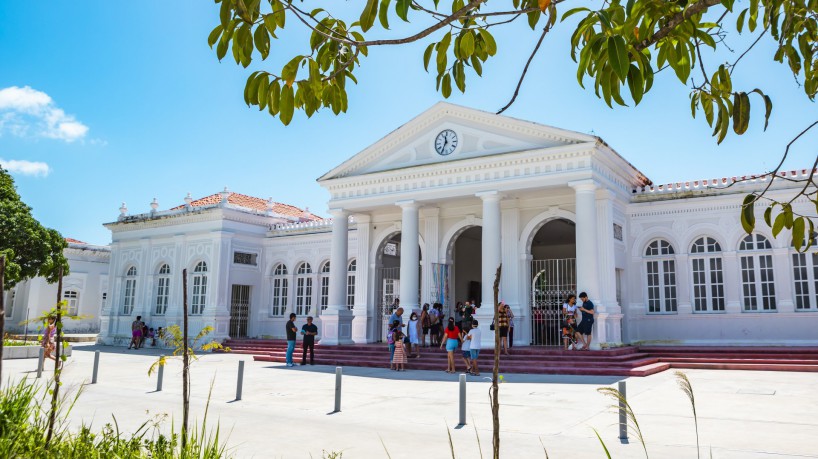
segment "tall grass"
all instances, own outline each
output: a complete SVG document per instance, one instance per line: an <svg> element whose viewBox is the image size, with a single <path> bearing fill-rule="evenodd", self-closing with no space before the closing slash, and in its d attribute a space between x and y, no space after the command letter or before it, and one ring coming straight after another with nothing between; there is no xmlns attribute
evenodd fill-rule
<svg viewBox="0 0 818 459"><path fill-rule="evenodd" d="M74 459L118 458L129 459L215 459L228 457L227 450L220 437L218 425L213 431L207 428L206 417L199 428L189 431L186 450L182 451L175 424L171 422L171 434L167 436L161 432L162 416L147 420L132 433L122 433L115 418L98 431L83 423L76 432L68 430L67 417L81 394L62 395L58 403L53 434L47 447L45 442L48 428L48 412L51 400L44 401L47 393L42 386L22 380L14 384L8 383L0 393L0 457L19 459L61 458Z"/></svg>

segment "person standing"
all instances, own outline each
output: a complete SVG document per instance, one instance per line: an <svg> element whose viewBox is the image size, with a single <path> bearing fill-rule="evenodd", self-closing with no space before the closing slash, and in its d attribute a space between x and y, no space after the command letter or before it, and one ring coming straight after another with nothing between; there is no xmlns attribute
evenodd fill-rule
<svg viewBox="0 0 818 459"><path fill-rule="evenodd" d="M296 343L297 337L297 329L294 322L296 318L296 313L290 313L289 317L289 321L285 324L287 342L286 361L286 367L294 367L293 359L293 355Z"/></svg>
<svg viewBox="0 0 818 459"><path fill-rule="evenodd" d="M438 303L435 303L429 312L430 324L430 346L440 346L440 313L438 309Z"/></svg>
<svg viewBox="0 0 818 459"><path fill-rule="evenodd" d="M478 320L472 320L472 327L465 339L470 342L470 363L471 361L470 373L476 376L480 375L478 363L478 359L481 348L482 331L478 327Z"/></svg>
<svg viewBox="0 0 818 459"><path fill-rule="evenodd" d="M407 364L407 353L406 348L404 342L405 337L403 333L396 329L393 333L394 333L395 349L392 364L394 368L393 369L397 371L405 371L405 364Z"/></svg>
<svg viewBox="0 0 818 459"><path fill-rule="evenodd" d="M421 347L427 347L427 335L429 334L431 327L431 320L429 312L429 304L427 303L423 305L420 317L422 335L421 336Z"/></svg>
<svg viewBox="0 0 818 459"><path fill-rule="evenodd" d="M471 359L470 348L471 342L465 337L467 336L465 330L463 330L460 337L461 339L461 349L462 357L466 366L466 372L471 375Z"/></svg>
<svg viewBox="0 0 818 459"><path fill-rule="evenodd" d="M44 329L41 344L44 350L44 358L48 358L56 361L56 358L52 354L55 349L56 327L55 322L56 318L53 316L49 316L47 320L47 324Z"/></svg>
<svg viewBox="0 0 818 459"><path fill-rule="evenodd" d="M582 314L582 320L576 328L583 346L578 350L585 351L589 350L591 344L594 319L595 312L593 303L589 299L586 292L581 292L579 296L583 303L578 309Z"/></svg>
<svg viewBox="0 0 818 459"><path fill-rule="evenodd" d="M421 332L420 322L416 313L412 311L408 325L407 333L409 340L410 347L407 351L410 357L414 356L415 358L419 358L419 339Z"/></svg>
<svg viewBox="0 0 818 459"><path fill-rule="evenodd" d="M515 327L514 320L514 315L510 306L507 303L505 306L506 311L509 321L509 330L508 345L509 349L513 347L514 327Z"/></svg>
<svg viewBox="0 0 818 459"><path fill-rule="evenodd" d="M403 324L402 314L404 313L404 309L401 307L397 307L390 317L388 323L393 325L396 320L398 323L398 330L403 332L404 322ZM396 304L400 301L396 300Z"/></svg>
<svg viewBox="0 0 818 459"><path fill-rule="evenodd" d="M500 342L502 351L506 355L510 355L508 351L508 343L509 323L509 319L505 305L505 303L501 301L498 307L498 315L497 328L500 335Z"/></svg>
<svg viewBox="0 0 818 459"><path fill-rule="evenodd" d="M445 343L445 347L448 354L448 363L446 371L448 373L454 373L456 370L455 366L454 351L457 349L460 332L459 328L455 324L455 320L453 316L448 319L448 325L444 330L444 334L446 338ZM443 348L444 344L441 344L441 348Z"/></svg>
<svg viewBox="0 0 818 459"><path fill-rule="evenodd" d="M141 316L137 316L135 320L131 323L132 333L132 339L129 345L128 349L131 349L132 345L137 350L141 341L142 335L142 327L143 325L141 321Z"/></svg>
<svg viewBox="0 0 818 459"><path fill-rule="evenodd" d="M309 349L310 357L310 365L314 365L314 341L318 331L317 326L313 324L313 316L307 316L307 323L302 326L301 333L303 336L303 351L301 365L306 365L306 360L307 352Z"/></svg>
<svg viewBox="0 0 818 459"><path fill-rule="evenodd" d="M564 316L573 316L576 320L576 312L578 308L576 301L576 295L572 294L569 294L565 302L562 307L564 311L562 311Z"/></svg>

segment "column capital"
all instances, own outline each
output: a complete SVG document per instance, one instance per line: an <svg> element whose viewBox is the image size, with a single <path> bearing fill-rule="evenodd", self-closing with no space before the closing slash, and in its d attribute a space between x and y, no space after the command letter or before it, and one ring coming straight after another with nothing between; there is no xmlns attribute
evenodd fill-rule
<svg viewBox="0 0 818 459"><path fill-rule="evenodd" d="M395 205L402 208L403 209L417 209L421 207L420 203L414 200L403 200L401 201L396 201Z"/></svg>
<svg viewBox="0 0 818 459"><path fill-rule="evenodd" d="M372 219L370 214L362 213L355 213L353 217L355 221L359 223L366 224L370 223Z"/></svg>
<svg viewBox="0 0 818 459"><path fill-rule="evenodd" d="M596 182L592 179L585 179L581 180L571 181L566 184L575 190L577 192L592 192L596 190L598 186Z"/></svg>
<svg viewBox="0 0 818 459"><path fill-rule="evenodd" d="M440 208L438 207L424 207L421 212L423 217L438 217L440 214Z"/></svg>
<svg viewBox="0 0 818 459"><path fill-rule="evenodd" d="M332 209L328 209L328 213L334 217L334 218L338 218L349 217L350 213L350 212L344 209L340 208L330 208Z"/></svg>
<svg viewBox="0 0 818 459"><path fill-rule="evenodd" d="M491 191L486 191L475 193L475 195L485 202L497 201L498 203L503 196L498 190L493 190Z"/></svg>

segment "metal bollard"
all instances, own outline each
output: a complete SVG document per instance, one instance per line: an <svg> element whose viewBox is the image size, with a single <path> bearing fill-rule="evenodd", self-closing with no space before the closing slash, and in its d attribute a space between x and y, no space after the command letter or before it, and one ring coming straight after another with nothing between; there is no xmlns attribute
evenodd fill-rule
<svg viewBox="0 0 818 459"><path fill-rule="evenodd" d="M335 407L334 412L341 412L341 393L342 371L342 367L338 366L340 367L336 367L336 371L335 394Z"/></svg>
<svg viewBox="0 0 818 459"><path fill-rule="evenodd" d="M158 369L156 390L157 392L162 391L163 380L164 366L165 365L159 365ZM160 359L164 359L164 355L160 355Z"/></svg>
<svg viewBox="0 0 818 459"><path fill-rule="evenodd" d="M244 364L244 360L240 360L239 363L237 381L236 397L235 400L241 400L242 396L243 382Z"/></svg>
<svg viewBox="0 0 818 459"><path fill-rule="evenodd" d="M37 377L37 378L41 378L43 369L44 367L44 348L40 347L38 355Z"/></svg>
<svg viewBox="0 0 818 459"><path fill-rule="evenodd" d="M101 351L95 351L94 362L93 366L92 379L92 384L97 384L99 364L100 352Z"/></svg>
<svg viewBox="0 0 818 459"><path fill-rule="evenodd" d="M621 398L619 401L619 436L620 440L628 440L627 419L625 407L626 397L626 381L618 381L618 390L621 394Z"/></svg>
<svg viewBox="0 0 818 459"><path fill-rule="evenodd" d="M466 374L460 374L459 377L459 425L463 426L466 425Z"/></svg>

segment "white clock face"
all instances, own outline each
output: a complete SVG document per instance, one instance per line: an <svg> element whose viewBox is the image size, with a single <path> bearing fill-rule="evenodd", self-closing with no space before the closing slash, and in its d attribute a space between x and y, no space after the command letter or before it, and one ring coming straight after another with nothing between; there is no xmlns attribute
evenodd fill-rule
<svg viewBox="0 0 818 459"><path fill-rule="evenodd" d="M448 155L452 153L456 148L458 144L458 139L456 133L453 131L448 129L439 133L436 138L435 143L435 149L438 154L443 155Z"/></svg>

